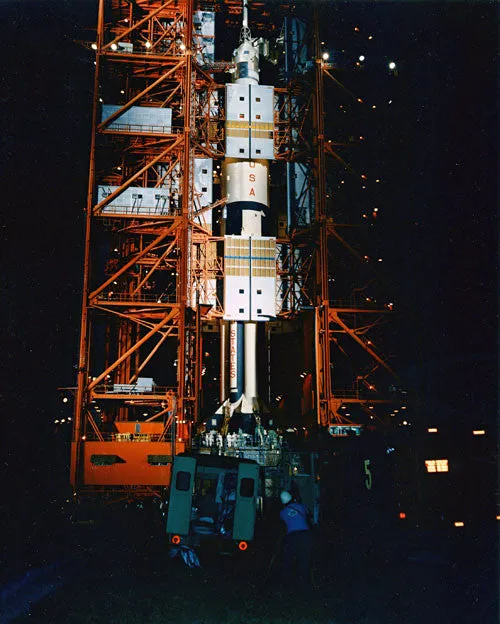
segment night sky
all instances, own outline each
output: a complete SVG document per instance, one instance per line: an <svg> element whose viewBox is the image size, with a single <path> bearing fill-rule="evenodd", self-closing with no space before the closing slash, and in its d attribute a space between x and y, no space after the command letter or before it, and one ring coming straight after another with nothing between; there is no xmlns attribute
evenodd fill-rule
<svg viewBox="0 0 500 624"><path fill-rule="evenodd" d="M366 144L351 157L355 165L385 182L376 200L383 202L382 233L378 240L397 309L400 350L397 368L406 387L416 391L422 408L422 424L437 423L453 427L495 424L497 417L497 186L497 10L494 2L398 2L380 3L340 2L324 11L332 21L326 43L337 55L341 79L378 110L352 109L348 123L366 133ZM19 478L10 480L14 492L27 476L33 482L64 461L52 425L63 409L57 387L75 385L83 259L83 210L86 199L93 68L93 55L74 40L92 40L97 1L2 1L0 15L4 27L0 44L3 59L1 106L2 221L1 225L3 345L2 370L2 457L8 472L14 468ZM349 69L361 53L367 56L364 70L354 73ZM387 61L393 59L398 63L398 77L388 77Z"/></svg>

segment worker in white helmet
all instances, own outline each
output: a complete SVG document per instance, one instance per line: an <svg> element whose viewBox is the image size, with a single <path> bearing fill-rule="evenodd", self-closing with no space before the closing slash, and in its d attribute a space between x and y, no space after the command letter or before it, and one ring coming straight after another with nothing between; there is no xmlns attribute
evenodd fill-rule
<svg viewBox="0 0 500 624"><path fill-rule="evenodd" d="M285 577L290 581L300 581L302 585L309 585L310 579L312 541L310 513L306 506L298 501L287 491L282 491L280 496L283 507L280 513L280 518L286 526L286 532L283 542L283 564Z"/></svg>

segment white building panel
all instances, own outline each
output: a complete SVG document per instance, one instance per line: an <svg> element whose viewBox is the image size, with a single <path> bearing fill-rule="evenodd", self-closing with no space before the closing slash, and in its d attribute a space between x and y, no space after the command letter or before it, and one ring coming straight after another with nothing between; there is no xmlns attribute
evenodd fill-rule
<svg viewBox="0 0 500 624"><path fill-rule="evenodd" d="M275 289L276 279L273 277L252 277L251 282L251 290L250 307L252 320L267 320L275 317L276 312L275 299Z"/></svg>
<svg viewBox="0 0 500 624"><path fill-rule="evenodd" d="M249 89L250 111L250 118L252 122L264 122L274 124L274 86L258 85L248 85Z"/></svg>
<svg viewBox="0 0 500 624"><path fill-rule="evenodd" d="M226 276L224 284L224 320L233 320L246 321L250 320L250 280L249 276Z"/></svg>
<svg viewBox="0 0 500 624"><path fill-rule="evenodd" d="M147 107L139 106L132 106L108 125L106 129L118 131L140 133L150 133L167 134L171 133L172 119L172 112L170 108ZM101 118L102 122L109 118L111 115L122 107L118 105L103 104Z"/></svg>
<svg viewBox="0 0 500 624"><path fill-rule="evenodd" d="M246 121L248 126L248 122L250 119L250 110L249 85L244 84L228 83L226 86L226 121Z"/></svg>
<svg viewBox="0 0 500 624"><path fill-rule="evenodd" d="M173 214L175 211L170 211L169 200L169 193L165 189L138 187L129 187L122 192L104 207L101 214L115 214L132 215L157 216ZM97 203L99 203L120 187L114 186L100 185L98 188L98 194Z"/></svg>

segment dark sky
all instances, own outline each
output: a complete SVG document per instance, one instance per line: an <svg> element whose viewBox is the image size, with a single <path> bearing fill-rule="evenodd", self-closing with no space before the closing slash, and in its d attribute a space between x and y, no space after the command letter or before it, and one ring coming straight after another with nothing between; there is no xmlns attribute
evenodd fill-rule
<svg viewBox="0 0 500 624"><path fill-rule="evenodd" d="M421 393L423 420L478 424L496 421L497 359L497 152L497 12L494 2L442 2L360 3L341 3L324 13L331 19L327 43L340 52L339 63L346 66L362 52L367 56L366 70L352 79L344 70L346 82L361 90L364 100L378 102L378 117L370 121L365 111L358 114L371 144L354 157L371 173L383 172L385 268L395 289L394 296L400 309L400 334L407 343L400 360L402 376ZM93 56L73 40L93 37L83 29L95 26L97 1L1 2L0 17L4 26L0 47L3 61L1 107L2 221L1 225L3 344L2 373L4 421L14 441L10 447L35 453L61 407L56 387L75 384L82 274L83 224L90 131ZM394 57L400 71L392 83L387 79L386 62ZM383 105L387 94L394 98L390 109ZM367 47L369 33L374 35L372 48ZM364 39L354 32L358 24Z"/></svg>

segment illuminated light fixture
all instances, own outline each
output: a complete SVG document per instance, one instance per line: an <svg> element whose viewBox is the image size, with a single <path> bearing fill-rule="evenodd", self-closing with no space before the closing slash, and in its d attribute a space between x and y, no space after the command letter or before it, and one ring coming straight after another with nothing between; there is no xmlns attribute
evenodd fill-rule
<svg viewBox="0 0 500 624"><path fill-rule="evenodd" d="M365 61L365 57L364 55L360 55L358 60L361 62Z"/></svg>
<svg viewBox="0 0 500 624"><path fill-rule="evenodd" d="M434 459L432 460L425 460L425 465L428 473L449 472L448 459Z"/></svg>
<svg viewBox="0 0 500 624"><path fill-rule="evenodd" d="M363 100L361 98L357 98L357 100L359 103L363 103ZM363 137L360 137L360 140L363 140Z"/></svg>
<svg viewBox="0 0 500 624"><path fill-rule="evenodd" d="M359 139L360 140L364 140L364 136L360 136ZM360 101L359 98L358 101Z"/></svg>
<svg viewBox="0 0 500 624"><path fill-rule="evenodd" d="M81 437L81 440L85 441L86 440L86 436L85 435Z"/></svg>
<svg viewBox="0 0 500 624"><path fill-rule="evenodd" d="M376 105L372 105L372 109L375 110L377 108Z"/></svg>
<svg viewBox="0 0 500 624"><path fill-rule="evenodd" d="M91 47L93 50L97 50L97 45L96 43L92 43L91 46Z"/></svg>
<svg viewBox="0 0 500 624"><path fill-rule="evenodd" d="M238 545L239 550L242 551L246 551L248 548L248 543L245 541L240 541Z"/></svg>
<svg viewBox="0 0 500 624"><path fill-rule="evenodd" d="M359 27L356 27L354 28L355 32L359 32L360 31Z"/></svg>
<svg viewBox="0 0 500 624"><path fill-rule="evenodd" d="M428 433L436 433L438 432L438 428L428 428Z"/></svg>
<svg viewBox="0 0 500 624"><path fill-rule="evenodd" d="M326 61L327 60L329 59L329 53L325 51L322 55L322 59Z"/></svg>
<svg viewBox="0 0 500 624"><path fill-rule="evenodd" d="M99 102L102 103L103 101L103 99L101 98L99 98Z"/></svg>
<svg viewBox="0 0 500 624"><path fill-rule="evenodd" d="M179 47L181 51L185 51L186 49L186 45L183 43L181 43Z"/></svg>
<svg viewBox="0 0 500 624"><path fill-rule="evenodd" d="M112 43L111 46L110 46L113 51L115 51L119 48L118 47L116 43Z"/></svg>
<svg viewBox="0 0 500 624"><path fill-rule="evenodd" d="M496 518L496 520L500 521L500 515L497 515Z"/></svg>
<svg viewBox="0 0 500 624"><path fill-rule="evenodd" d="M57 418L54 422L56 424L58 424L60 422Z"/></svg>
<svg viewBox="0 0 500 624"><path fill-rule="evenodd" d="M152 45L150 41L146 41L145 43L145 47L148 49L151 48Z"/></svg>
<svg viewBox="0 0 500 624"><path fill-rule="evenodd" d="M370 35L368 38L368 40L372 40L373 38L374 37Z"/></svg>
<svg viewBox="0 0 500 624"><path fill-rule="evenodd" d="M60 422L62 423L66 422L65 418L64 420L63 418Z"/></svg>
<svg viewBox="0 0 500 624"><path fill-rule="evenodd" d="M378 258L378 262L383 262L383 259L382 258Z"/></svg>
<svg viewBox="0 0 500 624"><path fill-rule="evenodd" d="M406 513L404 512L400 512L399 514L399 518L402 519L406 519Z"/></svg>
<svg viewBox="0 0 500 624"><path fill-rule="evenodd" d="M396 63L394 61L390 61L392 62L389 62L388 66L390 70L394 70L396 67Z"/></svg>
<svg viewBox="0 0 500 624"><path fill-rule="evenodd" d="M486 431L484 430L473 430L473 435L477 436L481 435L485 435Z"/></svg>
<svg viewBox="0 0 500 624"><path fill-rule="evenodd" d="M181 539L179 535L174 535L173 537L172 535L171 542L172 544L177 545L180 543Z"/></svg>
<svg viewBox="0 0 500 624"><path fill-rule="evenodd" d="M454 526L458 528L459 527L464 527L464 522L462 521L455 521L454 524Z"/></svg>
<svg viewBox="0 0 500 624"><path fill-rule="evenodd" d="M372 210L376 213L379 211L379 208L376 207Z"/></svg>
<svg viewBox="0 0 500 624"><path fill-rule="evenodd" d="M67 397L63 397L62 401L64 402L62 403L66 403L68 402L68 398Z"/></svg>
<svg viewBox="0 0 500 624"><path fill-rule="evenodd" d="M380 179L376 179L375 181L376 183L380 183L381 180Z"/></svg>
<svg viewBox="0 0 500 624"><path fill-rule="evenodd" d="M122 94L125 94L125 91L123 89L119 92Z"/></svg>
<svg viewBox="0 0 500 624"><path fill-rule="evenodd" d="M405 406L401 406L401 410L402 409L404 410L408 408Z"/></svg>

